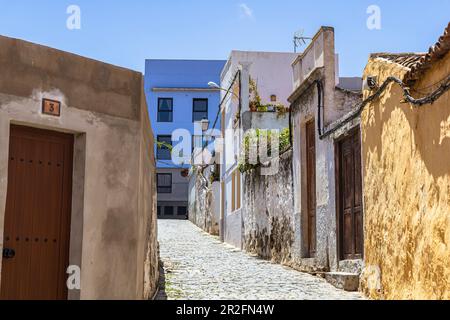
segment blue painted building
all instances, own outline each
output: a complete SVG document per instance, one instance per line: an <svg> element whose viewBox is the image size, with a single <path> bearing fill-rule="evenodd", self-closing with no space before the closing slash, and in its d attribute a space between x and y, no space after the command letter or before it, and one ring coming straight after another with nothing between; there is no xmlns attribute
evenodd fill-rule
<svg viewBox="0 0 450 320"><path fill-rule="evenodd" d="M172 133L178 129L187 129L194 137L194 123L205 118L209 120L212 125L216 117L220 100L220 92L216 89L208 88L208 81L220 83L220 76L226 61L214 60L156 60L150 59L146 61L145 74L145 89L151 122L154 132L155 140L163 143L155 147L155 152L157 164L157 180L158 216L166 218L185 218L188 206L188 190L189 182L188 177L183 176L183 169L189 168L189 164L178 164L172 161L170 150L163 146L170 144L175 147L179 141L172 141ZM192 140L196 138L191 138L189 143L192 151ZM220 129L220 120L216 128Z"/></svg>

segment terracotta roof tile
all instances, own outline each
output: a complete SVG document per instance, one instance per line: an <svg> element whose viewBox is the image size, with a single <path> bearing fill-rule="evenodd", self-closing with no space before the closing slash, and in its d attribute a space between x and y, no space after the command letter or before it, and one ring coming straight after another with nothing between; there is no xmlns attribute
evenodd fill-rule
<svg viewBox="0 0 450 320"><path fill-rule="evenodd" d="M408 68L412 68L427 54L423 53L400 53L396 54L390 53L373 53L375 54L371 54L371 58L382 58L401 65Z"/></svg>
<svg viewBox="0 0 450 320"><path fill-rule="evenodd" d="M437 43L430 47L429 51L425 56L421 57L417 64L413 66L406 76L406 80L415 80L419 78L421 74L431 67L432 64L446 55L450 50L450 21L443 34L439 39Z"/></svg>

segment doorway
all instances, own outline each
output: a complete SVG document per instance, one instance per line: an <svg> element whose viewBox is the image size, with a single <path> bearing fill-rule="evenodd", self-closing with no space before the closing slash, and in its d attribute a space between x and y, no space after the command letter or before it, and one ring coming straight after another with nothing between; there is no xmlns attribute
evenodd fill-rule
<svg viewBox="0 0 450 320"><path fill-rule="evenodd" d="M21 126L11 125L10 137L7 195L4 230L4 244L1 274L1 286L0 299L67 300L66 271L69 261L70 227L72 191L73 151L74 139L73 135Z"/></svg>
<svg viewBox="0 0 450 320"><path fill-rule="evenodd" d="M306 123L306 175L307 179L306 183L307 195L307 241L308 257L314 257L316 253L316 148L315 137L315 122L313 120Z"/></svg>
<svg viewBox="0 0 450 320"><path fill-rule="evenodd" d="M337 163L338 209L339 241L340 260L359 259L363 259L363 246L364 242L363 235L363 216L362 193L361 154L361 137L359 128L354 130L348 135L337 143Z"/></svg>

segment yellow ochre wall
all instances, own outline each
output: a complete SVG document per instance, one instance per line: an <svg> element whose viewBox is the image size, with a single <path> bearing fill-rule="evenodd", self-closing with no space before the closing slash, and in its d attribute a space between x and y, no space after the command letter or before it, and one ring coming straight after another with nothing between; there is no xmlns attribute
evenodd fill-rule
<svg viewBox="0 0 450 320"><path fill-rule="evenodd" d="M362 277L362 288L369 297L381 299L450 299L450 109L449 92L445 93L436 103L417 107L401 102L403 98L400 87L393 83L379 99L367 106L362 115L361 124L364 179L365 231L365 259L366 267ZM435 88L427 88L450 74L450 53L434 64L413 87L412 94L416 97L423 96L415 90L426 94ZM365 75L378 75L380 84L390 75L402 77L407 70L393 63L380 59L371 59L366 67ZM365 90L365 98L371 93Z"/></svg>

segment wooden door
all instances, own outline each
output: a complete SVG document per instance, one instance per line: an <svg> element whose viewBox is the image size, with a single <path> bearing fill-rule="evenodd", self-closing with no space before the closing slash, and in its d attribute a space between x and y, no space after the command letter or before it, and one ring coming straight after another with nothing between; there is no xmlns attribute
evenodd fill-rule
<svg viewBox="0 0 450 320"><path fill-rule="evenodd" d="M23 299L44 300L67 299L66 270L68 265L70 228L73 145L73 136L61 133L12 125L11 129L9 157L7 197L5 216L4 235L4 245L1 274L1 299Z"/></svg>
<svg viewBox="0 0 450 320"><path fill-rule="evenodd" d="M348 136L339 142L338 151L338 186L339 194L338 198L339 202L339 217L340 259L360 259L363 255L363 218L362 195L361 158L360 129L354 131Z"/></svg>
<svg viewBox="0 0 450 320"><path fill-rule="evenodd" d="M314 256L316 252L316 162L315 139L315 125L314 121L311 121L306 124L306 146L307 180L307 218L308 250L309 256Z"/></svg>

